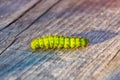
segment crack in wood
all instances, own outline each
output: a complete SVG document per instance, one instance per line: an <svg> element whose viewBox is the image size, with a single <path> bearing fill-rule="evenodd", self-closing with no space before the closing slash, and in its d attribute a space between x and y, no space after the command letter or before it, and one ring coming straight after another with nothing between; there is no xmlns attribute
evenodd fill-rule
<svg viewBox="0 0 120 80"><path fill-rule="evenodd" d="M19 35L29 28L40 18L44 15L56 5L62 0L59 0L50 7L43 13L30 24L24 29L16 35L15 34L15 38L11 43L11 44L6 47L0 54L0 55L6 51L11 45L12 47L13 42L14 44L15 42L19 37ZM36 4L31 8L28 10L26 11L28 11L38 4L39 3ZM27 13L28 12L24 13L21 17L25 14ZM6 27L6 28L10 26L12 23L11 24ZM20 18L16 19L19 20L19 19ZM14 23L14 22L13 21L13 23ZM5 28L4 27L4 29L5 29ZM3 29L2 28L2 30L3 30ZM1 30L0 29L0 31L1 31Z"/></svg>
<svg viewBox="0 0 120 80"><path fill-rule="evenodd" d="M17 37L22 33L29 28L40 18L44 15L51 9L61 1L62 0L60 0L58 1L49 8L42 14L29 25L23 30L14 37Z"/></svg>
<svg viewBox="0 0 120 80"><path fill-rule="evenodd" d="M39 0L28 9L20 15L14 20L11 22L6 26L1 29L0 30L1 31L5 29L18 20L23 16L29 11L42 1L43 0Z"/></svg>
<svg viewBox="0 0 120 80"><path fill-rule="evenodd" d="M0 54L1 56L2 54L3 53L9 48L9 47L13 45L18 38L16 38L4 49Z"/></svg>
<svg viewBox="0 0 120 80"><path fill-rule="evenodd" d="M120 52L120 48L117 52L109 62L107 65L109 65L115 58L119 53Z"/></svg>

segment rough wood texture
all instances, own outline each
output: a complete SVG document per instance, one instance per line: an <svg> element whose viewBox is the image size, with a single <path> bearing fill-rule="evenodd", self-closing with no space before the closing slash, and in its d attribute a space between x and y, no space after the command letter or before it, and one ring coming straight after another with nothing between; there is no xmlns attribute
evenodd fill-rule
<svg viewBox="0 0 120 80"><path fill-rule="evenodd" d="M5 1L1 0L0 5L0 31L7 27L12 23L16 21L18 19L33 7L38 3L41 1L39 0L22 0L24 1L18 0L3 0Z"/></svg>
<svg viewBox="0 0 120 80"><path fill-rule="evenodd" d="M1 17L0 20L0 62L0 80L119 80L120 76L120 49L120 11L120 1L118 0L61 0L23 0L25 1L17 0L0 0L0 6L5 6L0 8L0 10L4 10L8 6L10 10L6 10L4 14L9 14L5 17ZM72 36L81 36L90 39L91 43L87 48L74 50L46 50L48 51L41 50L36 52L32 52L29 47L29 44L31 40L39 36L43 36L53 34ZM16 4L20 5L19 10L11 8L18 5ZM8 22L4 20L9 20ZM18 4L21 2L22 4Z"/></svg>

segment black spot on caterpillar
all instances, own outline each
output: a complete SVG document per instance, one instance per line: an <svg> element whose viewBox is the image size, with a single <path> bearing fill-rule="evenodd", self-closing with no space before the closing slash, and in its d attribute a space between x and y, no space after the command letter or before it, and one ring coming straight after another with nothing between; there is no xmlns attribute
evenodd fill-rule
<svg viewBox="0 0 120 80"><path fill-rule="evenodd" d="M89 40L85 38L73 37L58 36L56 35L49 35L51 36L46 36L37 38L32 40L30 44L30 46L33 50L42 49L40 48L48 49L52 49L50 48L56 49L54 48L61 49L64 48L62 49L66 48L64 49L69 48L77 48L82 47L82 48L86 47L89 43Z"/></svg>

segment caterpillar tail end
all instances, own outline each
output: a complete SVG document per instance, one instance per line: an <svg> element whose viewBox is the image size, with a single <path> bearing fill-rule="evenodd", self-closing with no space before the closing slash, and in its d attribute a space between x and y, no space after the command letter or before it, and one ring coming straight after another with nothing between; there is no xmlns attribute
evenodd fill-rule
<svg viewBox="0 0 120 80"><path fill-rule="evenodd" d="M35 40L32 40L30 44L30 47L33 51L37 49L37 46L35 45L37 45Z"/></svg>

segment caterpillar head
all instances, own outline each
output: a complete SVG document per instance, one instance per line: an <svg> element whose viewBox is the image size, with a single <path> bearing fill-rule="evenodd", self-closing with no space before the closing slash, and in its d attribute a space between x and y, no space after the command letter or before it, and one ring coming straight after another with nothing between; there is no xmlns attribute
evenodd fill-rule
<svg viewBox="0 0 120 80"><path fill-rule="evenodd" d="M31 41L30 46L32 50L35 50L39 48L39 39L35 39Z"/></svg>
<svg viewBox="0 0 120 80"><path fill-rule="evenodd" d="M84 38L86 43L86 45L84 46L88 46L90 42L89 39Z"/></svg>

